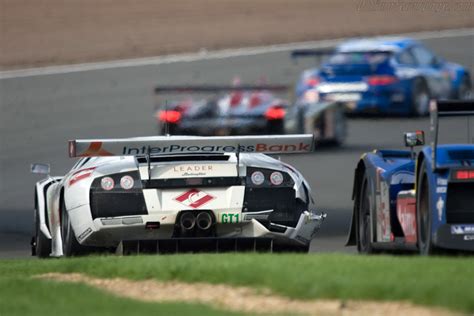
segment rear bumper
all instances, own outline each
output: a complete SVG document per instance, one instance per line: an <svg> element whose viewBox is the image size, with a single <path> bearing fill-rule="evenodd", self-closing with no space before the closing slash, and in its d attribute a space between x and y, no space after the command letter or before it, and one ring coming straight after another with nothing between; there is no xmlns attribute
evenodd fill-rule
<svg viewBox="0 0 474 316"><path fill-rule="evenodd" d="M374 91L370 90L365 92L358 93L359 100L347 101L344 102L347 113L359 114L383 114L387 113L404 114L410 111L405 93L397 89L391 90L388 86L383 89L375 90ZM324 100L330 100L333 94L324 94L320 96ZM347 92L348 95L352 94L351 92Z"/></svg>
<svg viewBox="0 0 474 316"><path fill-rule="evenodd" d="M453 225L445 224L441 225L436 231L433 236L433 243L438 247L446 249L465 251L474 251L474 223L472 224ZM472 229L465 230L456 229L460 227L469 227Z"/></svg>
<svg viewBox="0 0 474 316"><path fill-rule="evenodd" d="M117 247L122 241L173 240L174 221L170 223L170 216L158 215L148 215L129 217L103 218L98 218L93 221L94 228L90 230L86 236L81 236L80 242L84 245L103 247ZM255 219L250 220L238 223L217 223L217 239L263 238L271 239L280 244L293 245L309 245L312 239L324 220L325 215L318 215L314 213L305 211L301 214L296 227L277 225L268 228ZM158 228L152 229L146 229L146 222L159 223ZM167 216L166 223L161 224L160 221ZM178 238L181 239L190 240L190 238ZM205 238L192 238L195 239L207 239Z"/></svg>

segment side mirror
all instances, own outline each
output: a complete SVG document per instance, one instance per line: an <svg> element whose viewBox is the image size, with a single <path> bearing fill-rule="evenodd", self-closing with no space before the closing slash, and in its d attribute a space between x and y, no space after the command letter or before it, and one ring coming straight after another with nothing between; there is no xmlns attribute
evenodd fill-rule
<svg viewBox="0 0 474 316"><path fill-rule="evenodd" d="M37 163L33 163L32 165L31 163L31 173L36 174L42 174L49 175L50 171L50 165L48 164Z"/></svg>
<svg viewBox="0 0 474 316"><path fill-rule="evenodd" d="M419 130L415 132L408 132L404 134L405 145L406 147L410 147L412 148L416 146L421 146L425 144L425 139L424 132L425 131Z"/></svg>

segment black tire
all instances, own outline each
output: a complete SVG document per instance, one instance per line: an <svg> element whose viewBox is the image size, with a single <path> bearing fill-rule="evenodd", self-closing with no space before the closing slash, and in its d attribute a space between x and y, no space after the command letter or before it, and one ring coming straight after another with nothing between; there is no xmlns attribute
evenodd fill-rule
<svg viewBox="0 0 474 316"><path fill-rule="evenodd" d="M40 229L40 223L39 214L36 208L35 211L35 224L34 251L33 255L35 255L39 258L47 258L50 256L51 252L51 240L46 237L42 232Z"/></svg>
<svg viewBox="0 0 474 316"><path fill-rule="evenodd" d="M79 255L83 255L86 253L86 249L84 246L80 245L75 236L71 223L68 212L66 209L64 201L62 201L61 206L61 233L63 249L63 255L67 257L75 256Z"/></svg>
<svg viewBox="0 0 474 316"><path fill-rule="evenodd" d="M359 195L356 201L357 204L356 215L357 220L356 225L356 230L357 248L359 253L366 254L371 254L375 253L371 243L372 239L371 234L371 228L373 225L371 214L371 202L370 187L367 175L365 173Z"/></svg>
<svg viewBox="0 0 474 316"><path fill-rule="evenodd" d="M418 247L420 255L431 255L436 253L437 251L436 247L433 244L431 230L431 221L432 223L431 215L430 198L428 180L425 169L425 161L423 161L421 165L421 172L420 177L418 182L419 184L417 195L416 213L417 221L417 231Z"/></svg>
<svg viewBox="0 0 474 316"><path fill-rule="evenodd" d="M422 117L428 115L429 111L430 92L424 80L420 79L415 79L412 90L412 114L415 116Z"/></svg>
<svg viewBox="0 0 474 316"><path fill-rule="evenodd" d="M469 76L467 75L465 75L462 79L462 81L456 93L456 98L460 100L464 100L469 99L471 98L472 94L471 90L472 88Z"/></svg>

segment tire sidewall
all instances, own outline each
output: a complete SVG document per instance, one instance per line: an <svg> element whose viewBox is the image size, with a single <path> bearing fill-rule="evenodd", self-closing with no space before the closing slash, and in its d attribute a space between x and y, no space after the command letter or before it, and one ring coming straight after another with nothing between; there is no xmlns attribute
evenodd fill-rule
<svg viewBox="0 0 474 316"><path fill-rule="evenodd" d="M374 253L371 243L371 239L370 229L373 225L371 211L372 211L371 195L368 196L369 206L369 223L367 227L369 231L367 238L367 244L363 246L361 240L362 234L366 234L366 231L361 231L361 220L362 212L361 207L366 194L369 194L370 190L370 183L368 178L365 173L362 182L362 186L361 186L357 203L358 203L357 208L357 223L356 228L357 236L357 248L359 253L366 254L370 254Z"/></svg>
<svg viewBox="0 0 474 316"><path fill-rule="evenodd" d="M421 168L421 173L419 178L420 188L417 189L421 191L417 195L416 207L417 231L417 242L419 251L421 255L430 255L433 251L431 228L431 201L430 194L429 185L424 186L424 180L428 181L427 176L425 169L425 162L423 161ZM427 218L427 227L424 227L424 230L426 232L425 241L423 244L421 234L421 229L422 225L424 226L424 221L422 220L421 209L421 199L423 194L427 194L428 204L428 209L426 214Z"/></svg>
<svg viewBox="0 0 474 316"><path fill-rule="evenodd" d="M412 91L412 114L419 117L426 116L429 112L429 102L430 94L427 86L423 79L418 78L414 80ZM426 104L421 109L418 100L419 96L421 93L425 93L427 97Z"/></svg>

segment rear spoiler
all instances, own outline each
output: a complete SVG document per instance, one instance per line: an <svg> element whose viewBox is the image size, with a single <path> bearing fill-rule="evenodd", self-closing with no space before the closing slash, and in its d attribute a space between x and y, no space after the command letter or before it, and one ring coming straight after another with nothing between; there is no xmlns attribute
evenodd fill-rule
<svg viewBox="0 0 474 316"><path fill-rule="evenodd" d="M469 100L432 100L430 103L430 123L432 155L432 169L435 170L437 166L437 153L439 126L439 118L442 117L470 116L474 116L474 99Z"/></svg>
<svg viewBox="0 0 474 316"><path fill-rule="evenodd" d="M331 55L334 53L334 49L299 49L297 50L293 50L291 53L291 57L293 58L314 57L320 57L324 56Z"/></svg>
<svg viewBox="0 0 474 316"><path fill-rule="evenodd" d="M287 92L291 88L287 85L240 85L236 86L226 85L184 85L180 86L178 85L176 86L159 86L155 88L155 94L168 93L218 93L222 92L243 91L258 91L265 90L277 92Z"/></svg>
<svg viewBox="0 0 474 316"><path fill-rule="evenodd" d="M69 157L114 156L150 156L176 154L195 154L208 153L212 154L233 153L261 153L268 154L305 153L313 151L314 140L312 134L302 134L298 135L289 135L247 136L224 136L204 137L182 136L162 136L114 139L101 139L69 140Z"/></svg>

